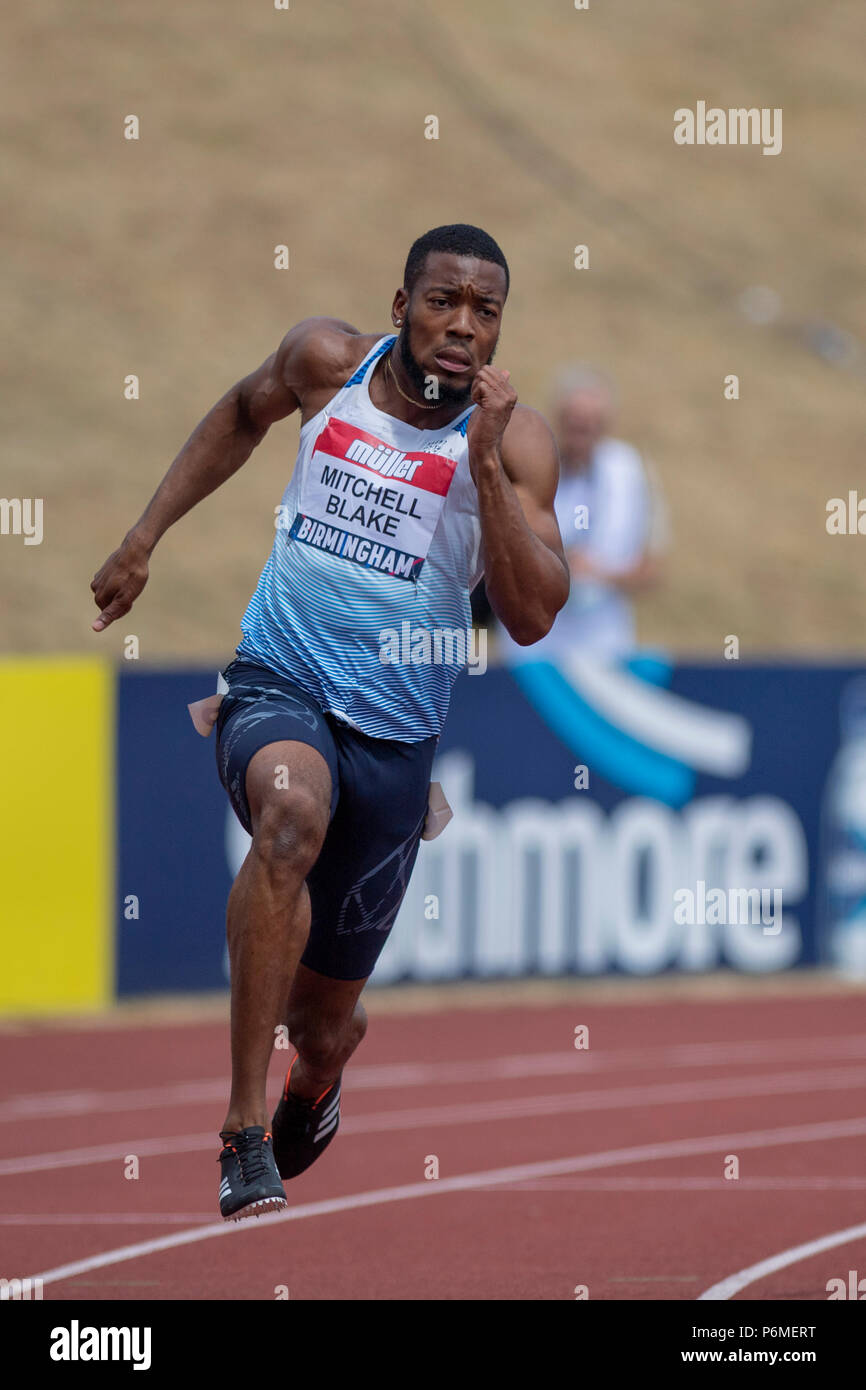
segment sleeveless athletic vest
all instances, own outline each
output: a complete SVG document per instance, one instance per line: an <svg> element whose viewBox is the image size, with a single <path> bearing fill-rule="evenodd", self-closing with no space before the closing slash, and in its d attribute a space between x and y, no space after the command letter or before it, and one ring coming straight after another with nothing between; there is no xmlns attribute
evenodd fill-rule
<svg viewBox="0 0 866 1390"><path fill-rule="evenodd" d="M476 491L469 472L466 430L473 405L440 430L419 430L375 408L367 389L374 364L396 341L391 335L380 339L345 385L301 430L296 466L277 513L274 545L243 619L239 656L265 664L305 688L324 708L369 736L415 742L441 733L454 681L465 663L471 623L469 593L481 577L481 534Z"/></svg>

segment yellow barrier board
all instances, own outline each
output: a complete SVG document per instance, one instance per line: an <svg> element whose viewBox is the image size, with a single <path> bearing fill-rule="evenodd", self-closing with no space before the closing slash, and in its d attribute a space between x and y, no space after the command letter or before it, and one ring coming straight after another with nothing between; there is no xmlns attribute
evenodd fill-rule
<svg viewBox="0 0 866 1390"><path fill-rule="evenodd" d="M114 980L112 910L115 849L114 811L115 675L111 665L95 658L0 659L0 730L2 734L0 785L0 1015L83 1009L103 1005L112 997Z"/></svg>

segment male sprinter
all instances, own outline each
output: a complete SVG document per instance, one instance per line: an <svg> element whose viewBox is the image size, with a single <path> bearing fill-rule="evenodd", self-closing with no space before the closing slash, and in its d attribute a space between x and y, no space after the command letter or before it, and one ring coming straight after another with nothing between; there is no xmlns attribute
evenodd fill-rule
<svg viewBox="0 0 866 1390"><path fill-rule="evenodd" d="M92 581L100 631L127 612L147 582L149 556L163 532L240 468L274 423L300 409L300 442L295 469L283 496L273 548L242 622L243 639L223 675L228 687L216 716L219 777L253 843L229 895L227 920L231 973L232 1090L221 1138L220 1213L233 1220L287 1205L282 1181L300 1174L321 1154L338 1129L342 1070L367 1030L360 997L400 907L425 823L431 767L459 665L438 661L400 665L382 659L384 629L466 633L470 623L469 594L483 573L491 606L516 642L530 645L547 633L568 595L568 574L553 506L559 461L551 430L538 412L518 404L507 373L492 367L510 277L497 242L480 229L461 224L435 228L413 243L391 313L398 335L365 334L341 320L323 317L299 322L258 370L240 381L208 412L179 453L142 516ZM266 1078L276 1027L283 1021L296 1053L270 1127L266 1106Z"/></svg>

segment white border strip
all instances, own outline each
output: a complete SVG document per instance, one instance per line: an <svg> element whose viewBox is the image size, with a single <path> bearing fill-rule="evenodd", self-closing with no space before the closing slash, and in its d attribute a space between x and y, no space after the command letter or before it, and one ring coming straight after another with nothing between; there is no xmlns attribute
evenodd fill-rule
<svg viewBox="0 0 866 1390"><path fill-rule="evenodd" d="M777 1271L822 1252L866 1236L866 1222L789 1249L734 1274L714 1285L699 1296L698 1301L725 1301L750 1284L762 1279Z"/></svg>
<svg viewBox="0 0 866 1390"><path fill-rule="evenodd" d="M751 757L751 726L743 716L710 708L674 694L665 688L650 685L626 672L586 657L569 657L563 662L573 685L588 703L612 724L644 745L697 769L730 778L739 776L748 769Z"/></svg>

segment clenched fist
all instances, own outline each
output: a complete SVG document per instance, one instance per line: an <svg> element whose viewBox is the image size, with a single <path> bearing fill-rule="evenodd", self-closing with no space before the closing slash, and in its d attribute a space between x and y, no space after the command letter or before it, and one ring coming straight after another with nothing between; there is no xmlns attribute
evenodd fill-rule
<svg viewBox="0 0 866 1390"><path fill-rule="evenodd" d="M471 414L467 428L470 468L474 480L476 464L481 457L497 450L518 398L509 380L509 371L501 371L488 364L480 369L473 381L471 395L477 407Z"/></svg>
<svg viewBox="0 0 866 1390"><path fill-rule="evenodd" d="M90 585L97 607L102 611L92 625L93 631L100 632L116 619L126 614L146 584L148 577L148 551L141 541L129 534L118 549L112 553L95 576Z"/></svg>

